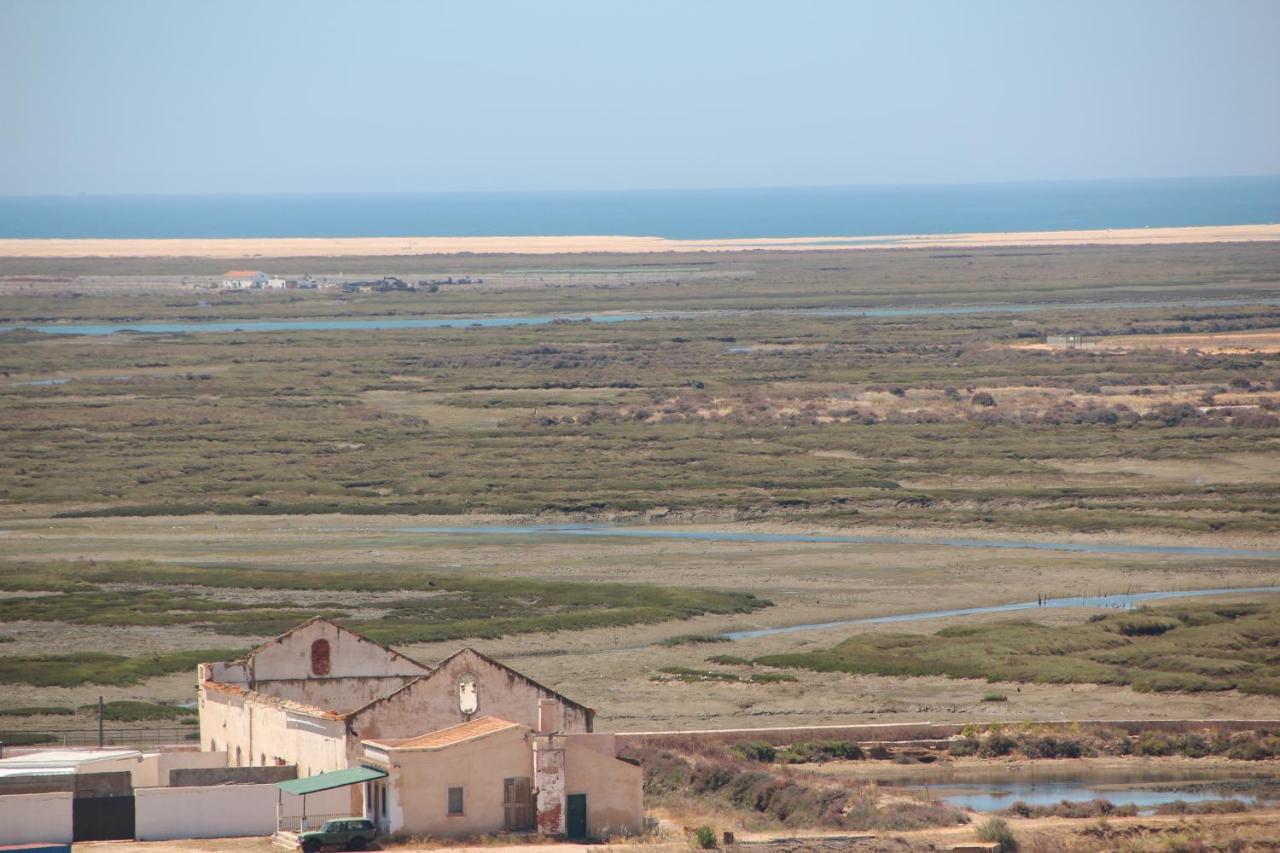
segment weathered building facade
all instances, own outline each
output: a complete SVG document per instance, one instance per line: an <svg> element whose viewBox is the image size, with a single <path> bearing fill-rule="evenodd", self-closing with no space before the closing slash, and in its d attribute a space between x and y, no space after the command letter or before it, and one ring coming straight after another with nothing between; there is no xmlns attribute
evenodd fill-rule
<svg viewBox="0 0 1280 853"><path fill-rule="evenodd" d="M541 831L561 835L579 829L566 824L568 812L583 813L590 832L638 831L641 820L640 769L615 757L612 735L591 735L594 712L474 650L464 649L430 667L319 617L259 647L240 661L199 665L198 696L202 749L226 752L231 766L296 765L300 777L365 765L386 769L388 779L351 788L351 813L375 818L384 831L458 835L518 828L524 800ZM442 778L433 764L481 749L484 760L462 762L473 768L445 788L471 788L474 805L467 816L449 813L448 791L441 797L430 787ZM604 780L594 799L572 787L589 787L587 770L575 775L575 763L585 768L598 758L610 762L590 770ZM504 774L499 781L485 780L498 769ZM485 734L473 739L476 726Z"/></svg>

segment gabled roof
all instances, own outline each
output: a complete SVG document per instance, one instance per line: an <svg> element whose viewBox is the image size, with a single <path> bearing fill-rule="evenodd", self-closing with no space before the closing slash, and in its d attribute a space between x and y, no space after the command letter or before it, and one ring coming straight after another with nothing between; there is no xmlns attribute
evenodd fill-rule
<svg viewBox="0 0 1280 853"><path fill-rule="evenodd" d="M443 670L449 662L462 655L470 654L505 672L511 677L522 681L567 705L582 710L589 722L594 718L595 710L573 700L543 685L526 675L470 647L464 647L445 658L420 677L416 678L384 696L372 700L364 705L349 712L344 716L351 718L381 703L389 701L401 693L409 690Z"/></svg>
<svg viewBox="0 0 1280 853"><path fill-rule="evenodd" d="M431 671L432 667L421 663L385 645L372 640L355 631L323 617L317 616L311 618L254 649L245 656L244 661L252 667L252 662L257 655L271 647L282 642L294 634L307 628L316 623L323 623L362 642L368 643L382 650L394 658L405 661L420 668L424 675Z"/></svg>
<svg viewBox="0 0 1280 853"><path fill-rule="evenodd" d="M528 728L520 724L493 716L485 716L478 719L407 739L368 740L364 742L384 749L405 750L428 750L439 749L478 739L507 730Z"/></svg>
<svg viewBox="0 0 1280 853"><path fill-rule="evenodd" d="M432 671L440 669L454 659L464 654L470 654L501 670L505 671L508 675L521 680L559 700L565 704L582 710L590 721L595 715L595 710L587 706L581 704L538 682L534 679L512 668L501 662L470 647L465 647L448 656L434 667Z"/></svg>

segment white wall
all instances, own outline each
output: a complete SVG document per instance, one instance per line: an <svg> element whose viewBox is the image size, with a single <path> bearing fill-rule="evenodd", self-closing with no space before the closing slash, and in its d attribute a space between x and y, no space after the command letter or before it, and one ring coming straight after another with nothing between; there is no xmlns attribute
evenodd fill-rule
<svg viewBox="0 0 1280 853"><path fill-rule="evenodd" d="M275 832L277 824L277 805L281 800L281 791L273 784L253 784L192 787L179 787L140 789L135 791L136 824L135 838L142 841L268 835ZM310 815L350 815L350 789L340 788L306 796L306 812ZM301 814L303 798L283 793L282 812L285 816ZM70 830L70 813L68 809L68 839Z"/></svg>
<svg viewBox="0 0 1280 853"><path fill-rule="evenodd" d="M278 790L274 784L139 789L135 791L135 836L138 841L270 835L275 832Z"/></svg>
<svg viewBox="0 0 1280 853"><path fill-rule="evenodd" d="M73 794L69 792L47 793L0 796L0 844L17 844L36 841L67 843L72 841L73 828L72 819L72 806Z"/></svg>

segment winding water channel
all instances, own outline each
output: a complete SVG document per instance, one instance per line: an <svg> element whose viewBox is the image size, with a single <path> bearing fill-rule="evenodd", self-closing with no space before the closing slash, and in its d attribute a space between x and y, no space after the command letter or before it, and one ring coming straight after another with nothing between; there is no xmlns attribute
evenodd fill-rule
<svg viewBox="0 0 1280 853"><path fill-rule="evenodd" d="M1119 543L1088 543L1064 541L984 539L960 537L906 537L879 535L795 534L746 531L717 531L613 526L608 524L545 524L535 525L420 526L394 528L397 532L430 535L468 536L589 537L692 540L758 543L791 543L934 546L965 548L1021 549L1091 553L1172 555L1235 558L1280 559L1280 550L1168 545L1146 545Z"/></svg>

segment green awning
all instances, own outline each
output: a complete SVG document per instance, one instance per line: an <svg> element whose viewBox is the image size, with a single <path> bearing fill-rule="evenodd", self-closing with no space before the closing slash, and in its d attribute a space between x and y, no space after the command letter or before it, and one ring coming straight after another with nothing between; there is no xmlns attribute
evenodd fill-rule
<svg viewBox="0 0 1280 853"><path fill-rule="evenodd" d="M307 777L277 783L277 787L288 793L296 795L305 795L341 787L357 784L388 776L386 771L363 766L336 771L327 772Z"/></svg>

